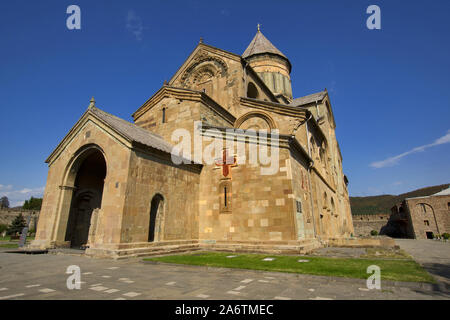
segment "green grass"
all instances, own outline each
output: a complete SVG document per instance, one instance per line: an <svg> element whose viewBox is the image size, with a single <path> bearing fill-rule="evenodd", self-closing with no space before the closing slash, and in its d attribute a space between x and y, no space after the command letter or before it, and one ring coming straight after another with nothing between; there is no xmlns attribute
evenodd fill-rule
<svg viewBox="0 0 450 320"><path fill-rule="evenodd" d="M11 240L11 238L8 234L8 236L2 237L0 235L0 241L17 241L18 243L19 239L17 239ZM28 236L30 237L27 237L27 242L34 240L35 237L34 236L32 237Z"/></svg>
<svg viewBox="0 0 450 320"><path fill-rule="evenodd" d="M372 265L376 265L381 268L381 280L417 282L428 282L433 283L436 281L418 264L412 260L364 259L339 258L287 256L252 254L236 254L216 252L201 252L201 253L145 258L144 261L156 261L169 263L218 267L249 269L269 271L331 276L367 279L369 275L366 272L368 266ZM261 261L268 256L276 259L272 261ZM309 260L309 262L303 263L298 262L299 259ZM225 258L230 255L238 255L234 258Z"/></svg>
<svg viewBox="0 0 450 320"><path fill-rule="evenodd" d="M16 243L8 243L4 244L0 244L0 248L18 248L18 244Z"/></svg>

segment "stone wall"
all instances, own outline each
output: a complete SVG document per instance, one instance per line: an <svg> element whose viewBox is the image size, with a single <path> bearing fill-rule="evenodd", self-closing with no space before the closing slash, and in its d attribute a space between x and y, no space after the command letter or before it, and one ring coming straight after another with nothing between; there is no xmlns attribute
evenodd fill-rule
<svg viewBox="0 0 450 320"><path fill-rule="evenodd" d="M3 224L10 225L15 218L21 213L27 221L28 216L31 216L30 223L30 230L35 230L39 217L39 213L41 212L34 210L27 210L19 209L21 210L13 209L0 209L0 224Z"/></svg>
<svg viewBox="0 0 450 320"><path fill-rule="evenodd" d="M376 230L380 235L382 227L385 227L389 219L389 214L375 214L373 215L353 215L353 219L354 233L355 236L368 236L372 230Z"/></svg>
<svg viewBox="0 0 450 320"><path fill-rule="evenodd" d="M437 234L450 233L450 195L443 195L441 196L431 196L406 199L406 206L403 207L409 216L409 222L412 228L409 228L409 235L417 239L427 239L427 235L429 237Z"/></svg>

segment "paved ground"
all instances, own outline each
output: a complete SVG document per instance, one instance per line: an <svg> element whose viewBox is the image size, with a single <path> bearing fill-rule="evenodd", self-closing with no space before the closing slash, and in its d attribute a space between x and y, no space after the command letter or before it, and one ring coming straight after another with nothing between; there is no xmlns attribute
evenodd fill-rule
<svg viewBox="0 0 450 320"><path fill-rule="evenodd" d="M417 240L397 239L396 242L401 248L407 252L431 274L439 281L445 283L450 286L450 242L444 242L432 240Z"/></svg>
<svg viewBox="0 0 450 320"><path fill-rule="evenodd" d="M139 260L116 261L101 259L94 259L82 256L55 254L31 255L8 253L0 252L0 299L157 299L216 299L220 300L241 299L444 299L450 299L449 293L438 286L402 283L392 283L382 282L382 290L367 290L365 280L265 272L245 270L183 266L144 263ZM78 265L81 270L81 290L69 290L66 285L67 277L66 270L69 265Z"/></svg>

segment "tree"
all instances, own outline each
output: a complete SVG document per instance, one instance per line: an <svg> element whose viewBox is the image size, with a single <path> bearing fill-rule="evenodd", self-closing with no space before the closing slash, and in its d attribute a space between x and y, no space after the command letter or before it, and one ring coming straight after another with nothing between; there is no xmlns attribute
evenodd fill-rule
<svg viewBox="0 0 450 320"><path fill-rule="evenodd" d="M8 229L7 233L10 235L14 235L17 233L21 233L23 228L26 226L26 222L21 212L12 222Z"/></svg>
<svg viewBox="0 0 450 320"><path fill-rule="evenodd" d="M41 210L42 202L42 198L37 198L31 197L30 199L25 201L22 207L23 209L32 210Z"/></svg>
<svg viewBox="0 0 450 320"><path fill-rule="evenodd" d="M9 201L8 197L4 196L0 199L0 208L9 208Z"/></svg>

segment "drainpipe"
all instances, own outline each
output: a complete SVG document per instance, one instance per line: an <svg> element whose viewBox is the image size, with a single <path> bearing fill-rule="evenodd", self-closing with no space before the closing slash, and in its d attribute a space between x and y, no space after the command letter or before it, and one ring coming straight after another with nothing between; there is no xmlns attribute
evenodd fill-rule
<svg viewBox="0 0 450 320"><path fill-rule="evenodd" d="M311 185L311 169L314 164L314 161L311 161L308 166L308 182L310 195L310 199L311 213L313 224L314 237L318 236L317 235L316 227L315 223L314 210L313 205L314 207L313 201L313 197ZM311 159L311 154L310 137L308 127L308 122L312 117L312 112L309 117L306 121L305 124L306 124L307 138L308 154Z"/></svg>
<svg viewBox="0 0 450 320"><path fill-rule="evenodd" d="M248 84L247 67L249 64L250 63L246 60L245 59L244 74L245 78L244 83L244 96L247 97L247 88Z"/></svg>

